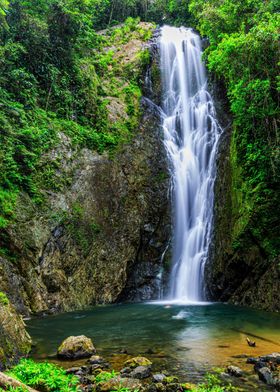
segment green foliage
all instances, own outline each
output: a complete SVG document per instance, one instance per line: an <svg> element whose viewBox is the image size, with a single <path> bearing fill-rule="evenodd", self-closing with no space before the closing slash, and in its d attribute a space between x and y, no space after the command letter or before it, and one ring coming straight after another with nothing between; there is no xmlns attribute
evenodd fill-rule
<svg viewBox="0 0 280 392"><path fill-rule="evenodd" d="M107 372L103 371L96 375L95 380L94 380L96 384L97 384L108 381L113 378L117 376L119 374L112 370L112 372Z"/></svg>
<svg viewBox="0 0 280 392"><path fill-rule="evenodd" d="M230 384L226 385L224 385L218 377L217 375L208 373L205 377L205 382L201 384L200 384L192 389L193 392L238 392L238 388L234 387Z"/></svg>
<svg viewBox="0 0 280 392"><path fill-rule="evenodd" d="M278 42L280 22L276 1L249 0L243 1L223 0L219 2L212 0L192 0L189 8L196 18L199 29L202 34L208 36L210 43L205 55L209 69L225 81L234 122L231 146L232 180L232 200L233 218L232 241L235 251L245 251L253 237L263 253L269 258L274 258L280 251L279 232L279 223L280 211L278 197L280 180L279 176L280 168L279 137L277 127L277 120L279 113L278 98L278 73L279 51Z"/></svg>
<svg viewBox="0 0 280 392"><path fill-rule="evenodd" d="M9 300L6 295L6 294L0 291L0 305L1 305L5 306L9 304Z"/></svg>
<svg viewBox="0 0 280 392"><path fill-rule="evenodd" d="M50 151L60 143L61 135L65 135L70 139L69 143L77 150L85 147L102 153L106 150L110 152L126 141L134 130L138 120L140 91L138 87L138 79L136 69L122 68L115 58L115 50L106 48L120 46L134 38L146 40L150 37L150 30L139 26L139 19L128 18L123 25L105 36L96 33L95 28L107 27L111 8L115 8L114 18L121 22L136 10L136 2L123 1L120 9L115 1L107 0L82 0L78 2L71 0L24 1L16 0L11 3L9 8L6 0L0 2L0 19L6 18L0 30L0 213L0 229L4 229L12 222L16 220L15 210L19 193L26 192L36 204L44 204L46 190L60 191L72 180L67 176L62 176L59 169L64 158L50 159ZM118 98L130 117L112 122L109 116L110 100L107 96ZM10 251L3 246L5 232L1 231L0 236L1 248L0 253L7 255ZM121 9L126 10L122 14L118 13Z"/></svg>
<svg viewBox="0 0 280 392"><path fill-rule="evenodd" d="M65 370L55 365L46 362L42 363L36 363L29 359L22 359L19 364L12 369L9 373L12 377L14 377L28 386L33 387L39 390L43 390L47 392L73 392L78 391L78 378L74 376L66 374Z"/></svg>

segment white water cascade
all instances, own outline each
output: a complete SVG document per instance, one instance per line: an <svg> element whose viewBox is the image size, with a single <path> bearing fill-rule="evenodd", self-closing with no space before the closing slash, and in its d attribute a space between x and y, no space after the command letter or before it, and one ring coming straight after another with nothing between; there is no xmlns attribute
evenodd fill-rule
<svg viewBox="0 0 280 392"><path fill-rule="evenodd" d="M163 95L162 107L163 117L164 142L170 162L170 168L172 175L172 191L174 214L173 265L171 277L171 299L186 302L198 302L203 300L203 281L204 267L208 255L213 217L214 184L215 180L215 165L217 146L220 133L220 129L215 116L215 111L212 99L207 89L207 83L205 69L201 59L202 53L200 37L190 29L165 26L161 29L160 48L161 68Z"/></svg>

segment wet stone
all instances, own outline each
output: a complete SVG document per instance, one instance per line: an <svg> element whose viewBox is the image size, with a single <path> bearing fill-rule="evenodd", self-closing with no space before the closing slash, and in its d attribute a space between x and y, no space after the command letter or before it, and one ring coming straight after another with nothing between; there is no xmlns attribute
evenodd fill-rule
<svg viewBox="0 0 280 392"><path fill-rule="evenodd" d="M153 375L153 381L156 383L161 383L166 377L166 375L164 374L157 374Z"/></svg>
<svg viewBox="0 0 280 392"><path fill-rule="evenodd" d="M267 367L267 363L263 361L260 360L256 362L254 366L254 369L257 373L258 371L258 370L262 368Z"/></svg>
<svg viewBox="0 0 280 392"><path fill-rule="evenodd" d="M270 385L274 385L276 380L274 380L273 375L271 371L268 367L262 367L262 368L258 370L258 374L260 379L261 380L267 384Z"/></svg>
<svg viewBox="0 0 280 392"><path fill-rule="evenodd" d="M91 339L83 335L78 336L71 336L64 340L59 347L57 353L58 358L65 359L77 359L89 357L95 354L96 350L92 343Z"/></svg>
<svg viewBox="0 0 280 392"><path fill-rule="evenodd" d="M241 377L243 376L243 372L239 367L230 365L230 366L227 367L227 372L231 375L235 377Z"/></svg>
<svg viewBox="0 0 280 392"><path fill-rule="evenodd" d="M260 359L261 360L265 362L273 362L279 364L280 364L280 353L273 353L265 356L261 356Z"/></svg>
<svg viewBox="0 0 280 392"><path fill-rule="evenodd" d="M138 379L144 379L150 377L151 373L151 368L148 366L139 366L137 367L129 373L128 377Z"/></svg>
<svg viewBox="0 0 280 392"><path fill-rule="evenodd" d="M260 358L251 357L247 358L247 359L246 363L250 364L254 364L258 363L259 359Z"/></svg>
<svg viewBox="0 0 280 392"><path fill-rule="evenodd" d="M139 366L148 366L152 365L152 362L148 359L146 357L142 357L138 356L140 357L135 357L126 361L125 363L126 367L135 368Z"/></svg>
<svg viewBox="0 0 280 392"><path fill-rule="evenodd" d="M72 367L66 370L66 374L76 374L79 370L80 372L80 367Z"/></svg>

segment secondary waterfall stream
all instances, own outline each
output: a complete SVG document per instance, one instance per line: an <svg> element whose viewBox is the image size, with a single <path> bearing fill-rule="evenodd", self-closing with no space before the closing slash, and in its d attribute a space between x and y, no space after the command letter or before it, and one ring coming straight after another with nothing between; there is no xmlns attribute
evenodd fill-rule
<svg viewBox="0 0 280 392"><path fill-rule="evenodd" d="M213 217L213 209L216 153L220 130L216 119L213 101L207 89L207 82L204 64L202 62L202 53L200 37L190 29L165 26L161 29L160 51L163 97L162 101L163 117L164 143L169 157L172 176L172 192L174 212L173 267L171 277L171 299L189 302L197 302L203 300L203 281L204 267L208 255Z"/></svg>

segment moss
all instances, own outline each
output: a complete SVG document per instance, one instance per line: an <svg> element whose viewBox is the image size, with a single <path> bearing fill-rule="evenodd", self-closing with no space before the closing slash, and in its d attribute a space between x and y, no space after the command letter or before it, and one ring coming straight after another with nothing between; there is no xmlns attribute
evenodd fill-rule
<svg viewBox="0 0 280 392"><path fill-rule="evenodd" d="M0 293L0 305L1 305L5 306L9 304L9 301L5 293L1 292Z"/></svg>
<svg viewBox="0 0 280 392"><path fill-rule="evenodd" d="M125 362L125 366L127 366L131 368L136 368L138 366L151 366L152 364L152 362L148 359L144 357L135 357L131 359L130 359Z"/></svg>

